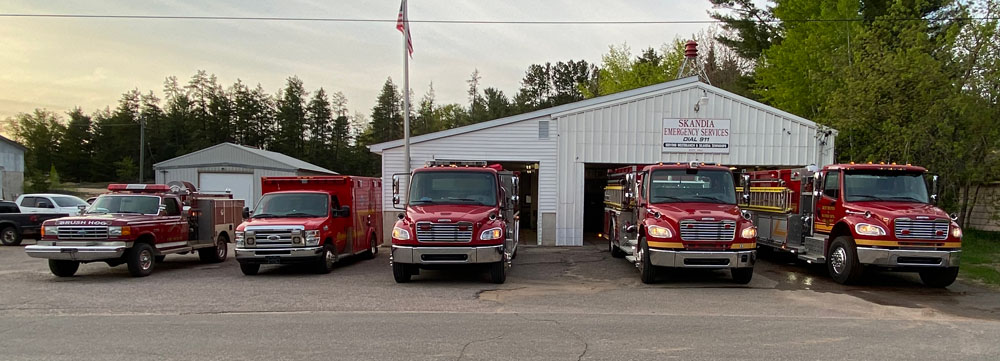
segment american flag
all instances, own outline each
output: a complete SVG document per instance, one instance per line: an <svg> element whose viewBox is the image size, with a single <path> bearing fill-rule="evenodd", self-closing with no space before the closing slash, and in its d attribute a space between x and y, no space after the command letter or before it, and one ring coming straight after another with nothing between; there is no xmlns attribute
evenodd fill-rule
<svg viewBox="0 0 1000 361"><path fill-rule="evenodd" d="M406 42L407 50L412 58L413 50L408 21L406 7L406 0L402 0L399 12L398 14L396 28L404 34Z"/></svg>

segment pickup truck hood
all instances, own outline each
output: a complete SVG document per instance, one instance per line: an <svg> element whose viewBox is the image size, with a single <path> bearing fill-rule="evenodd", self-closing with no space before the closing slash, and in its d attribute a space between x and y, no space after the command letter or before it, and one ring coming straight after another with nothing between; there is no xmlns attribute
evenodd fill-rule
<svg viewBox="0 0 1000 361"><path fill-rule="evenodd" d="M133 222L156 220L155 216L131 214L126 215L122 214L100 214L98 215L93 215L64 217L47 221L46 220L45 225L53 225L60 226L67 225L84 226L96 226L127 225Z"/></svg>
<svg viewBox="0 0 1000 361"><path fill-rule="evenodd" d="M406 214L412 222L420 222L451 223L463 221L468 222L478 222L486 220L491 212L495 212L497 207L477 205L466 205L451 204L447 205L426 205L410 206Z"/></svg>
<svg viewBox="0 0 1000 361"><path fill-rule="evenodd" d="M673 219L678 221L688 219L693 219L712 218L717 221L728 220L737 221L741 220L739 207L732 204L704 203L661 203L659 204L650 204L648 208L661 213L664 217Z"/></svg>
<svg viewBox="0 0 1000 361"><path fill-rule="evenodd" d="M298 217L276 218L254 218L243 222L237 229L242 230L249 226L257 227L260 226L280 226L303 225L307 230L314 229L319 229L328 218L316 217Z"/></svg>
<svg viewBox="0 0 1000 361"><path fill-rule="evenodd" d="M874 216L892 219L903 217L904 218L911 218L919 216L924 216L932 218L930 219L951 218L944 211L930 204L913 202L853 202L847 205L844 209L859 212L871 211Z"/></svg>

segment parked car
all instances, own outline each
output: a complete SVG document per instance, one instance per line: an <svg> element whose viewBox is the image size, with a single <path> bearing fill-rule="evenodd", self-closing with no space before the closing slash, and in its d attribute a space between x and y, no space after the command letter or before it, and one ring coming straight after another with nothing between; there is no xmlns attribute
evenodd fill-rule
<svg viewBox="0 0 1000 361"><path fill-rule="evenodd" d="M19 245L24 237L40 238L40 228L42 223L46 220L68 216L66 214L58 214L54 213L42 214L22 214L16 203L7 201L0 201L0 242L5 246L15 246Z"/></svg>
<svg viewBox="0 0 1000 361"><path fill-rule="evenodd" d="M22 213L62 213L74 215L79 214L81 210L79 206L90 206L87 202L75 196L60 194L26 194L18 197L15 202L19 207Z"/></svg>

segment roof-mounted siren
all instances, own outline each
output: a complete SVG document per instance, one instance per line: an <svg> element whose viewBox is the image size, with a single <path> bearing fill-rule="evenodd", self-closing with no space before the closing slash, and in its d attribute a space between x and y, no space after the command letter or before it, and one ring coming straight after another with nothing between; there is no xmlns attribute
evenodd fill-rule
<svg viewBox="0 0 1000 361"><path fill-rule="evenodd" d="M684 46L684 58L680 67L677 77L679 79L690 76L698 76L703 81L708 84L711 84L703 65L698 60L698 43L693 40L688 40Z"/></svg>
<svg viewBox="0 0 1000 361"><path fill-rule="evenodd" d="M470 161L448 160L431 160L426 163L426 166L431 167L486 167L488 162L484 161Z"/></svg>
<svg viewBox="0 0 1000 361"><path fill-rule="evenodd" d="M141 192L148 192L152 193L169 191L170 189L167 185L159 184L111 184L107 187L109 191L118 191Z"/></svg>

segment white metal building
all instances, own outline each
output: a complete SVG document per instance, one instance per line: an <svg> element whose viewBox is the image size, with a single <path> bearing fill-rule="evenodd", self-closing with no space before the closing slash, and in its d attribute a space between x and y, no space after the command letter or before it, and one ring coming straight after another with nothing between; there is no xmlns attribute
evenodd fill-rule
<svg viewBox="0 0 1000 361"><path fill-rule="evenodd" d="M185 181L194 184L200 191L213 192L231 191L236 199L243 199L251 208L261 196L261 187L260 178L266 176L294 176L337 175L335 172L280 153L229 143L222 143L217 145L154 164L155 179L157 184L164 184L173 181Z"/></svg>
<svg viewBox="0 0 1000 361"><path fill-rule="evenodd" d="M464 160L487 160L520 170L531 179L522 179L522 206L522 216L527 207L538 214L530 218L531 227L537 230L537 240L522 239L522 242L546 245L582 245L585 230L592 222L584 222L591 208L602 208L606 169L623 165L697 161L718 163L738 167L783 167L831 164L834 159L833 149L836 131L808 120L701 82L695 77L690 77L550 108L411 138L411 167L418 167L433 159ZM402 140L371 145L370 150L382 155L382 175L384 184L391 184L393 174L406 172ZM391 227L398 212L392 209L391 187L384 187L385 226Z"/></svg>
<svg viewBox="0 0 1000 361"><path fill-rule="evenodd" d="M23 193L23 188L25 164L24 157L26 148L20 144L0 135L0 199L7 200L13 200Z"/></svg>

